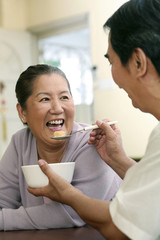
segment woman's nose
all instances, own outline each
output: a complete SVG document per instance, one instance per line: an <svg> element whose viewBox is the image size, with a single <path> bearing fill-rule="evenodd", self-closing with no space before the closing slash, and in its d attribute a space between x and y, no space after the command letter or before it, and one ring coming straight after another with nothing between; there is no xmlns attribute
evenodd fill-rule
<svg viewBox="0 0 160 240"><path fill-rule="evenodd" d="M60 102L58 101L52 101L51 104L50 112L53 114L54 113L58 114L63 112L63 108Z"/></svg>

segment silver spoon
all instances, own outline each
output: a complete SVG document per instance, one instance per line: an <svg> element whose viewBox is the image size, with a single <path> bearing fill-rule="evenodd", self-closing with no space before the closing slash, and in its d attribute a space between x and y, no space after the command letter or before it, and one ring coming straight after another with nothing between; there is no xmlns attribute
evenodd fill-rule
<svg viewBox="0 0 160 240"><path fill-rule="evenodd" d="M90 130L96 129L99 127L96 125L90 125L92 126L85 127L79 130L74 132L70 135L63 136L51 137L51 139L60 140L64 140L69 138L74 134L78 132L80 132ZM119 121L112 121L107 123L110 125L112 125L117 123Z"/></svg>

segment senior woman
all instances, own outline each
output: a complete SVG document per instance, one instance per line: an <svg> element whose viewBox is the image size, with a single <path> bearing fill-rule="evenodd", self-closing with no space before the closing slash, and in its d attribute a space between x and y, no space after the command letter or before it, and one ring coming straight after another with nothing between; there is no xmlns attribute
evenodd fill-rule
<svg viewBox="0 0 160 240"><path fill-rule="evenodd" d="M101 199L111 200L114 196L120 186L121 180L117 174L108 166L103 162L97 152L95 147L88 145L88 141L89 133L85 132L81 132L73 135L69 140L53 140L51 137L55 131L63 130L67 135L87 125L74 122L74 115L75 111L69 83L64 73L58 68L51 66L40 64L39 65L31 66L19 76L16 86L16 95L18 100L17 107L18 113L21 121L28 126L14 134L8 147L0 163L0 230L35 229L60 228L64 228L84 225L85 223L71 207L56 202L44 197L35 197L27 191L27 186L21 168L22 165L26 165L37 164L38 159L43 158L47 163L72 162L76 162L72 184L90 197Z"/></svg>
<svg viewBox="0 0 160 240"><path fill-rule="evenodd" d="M133 239L134 240L160 240L160 122L151 133L145 155L140 162L136 163L127 156L123 148L119 129L115 126L110 127L107 123L98 120L97 124L101 130L94 130L90 136L89 143L95 145L99 153L105 162L109 164L124 180L114 199L110 202L93 199L85 195L52 172L47 163L42 160L39 162L43 170L51 180L47 187L40 189L30 189L31 192L37 195L45 195L55 200L71 205L85 221L95 227L109 240ZM160 0L131 0L126 3L106 21L104 27L110 29L108 50L106 56L111 64L113 77L118 86L126 91L131 99L134 106L144 112L151 113L159 122L160 118Z"/></svg>

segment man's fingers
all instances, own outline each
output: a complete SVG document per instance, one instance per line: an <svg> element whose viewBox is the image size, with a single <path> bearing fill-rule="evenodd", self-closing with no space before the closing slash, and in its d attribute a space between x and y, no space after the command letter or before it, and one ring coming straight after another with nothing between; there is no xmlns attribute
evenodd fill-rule
<svg viewBox="0 0 160 240"><path fill-rule="evenodd" d="M53 173L52 169L50 167L47 162L41 159L38 161L38 163L39 165L44 174L49 178L50 177L52 177Z"/></svg>
<svg viewBox="0 0 160 240"><path fill-rule="evenodd" d="M115 125L111 125L111 127L108 123L107 125L107 122L99 120L97 120L96 124L97 124L99 128L101 128L106 134L107 132L110 133L114 132L111 130L113 130L113 126Z"/></svg>
<svg viewBox="0 0 160 240"><path fill-rule="evenodd" d="M41 159L41 160L38 161L38 163L40 167L43 172L48 178L53 176L53 172L51 168L49 166L47 162ZM34 188L28 187L27 190L32 194L36 196L38 196L45 195L47 186L40 188Z"/></svg>
<svg viewBox="0 0 160 240"><path fill-rule="evenodd" d="M30 193L36 196L41 196L45 194L45 191L42 190L45 188L34 188L28 187L27 189L29 193Z"/></svg>

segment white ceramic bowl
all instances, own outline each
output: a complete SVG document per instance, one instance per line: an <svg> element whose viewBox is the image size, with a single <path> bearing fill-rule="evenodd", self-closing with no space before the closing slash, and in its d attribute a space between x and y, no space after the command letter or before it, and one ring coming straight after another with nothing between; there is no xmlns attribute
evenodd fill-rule
<svg viewBox="0 0 160 240"><path fill-rule="evenodd" d="M48 185L48 180L47 176L43 173L39 166L40 165L27 165L21 167L27 183L28 185L29 186L34 188L38 187L42 187ZM59 175L65 179L69 182L73 181L72 180L75 166L75 162L66 162L62 163L55 163L49 164L49 165L55 173Z"/></svg>

